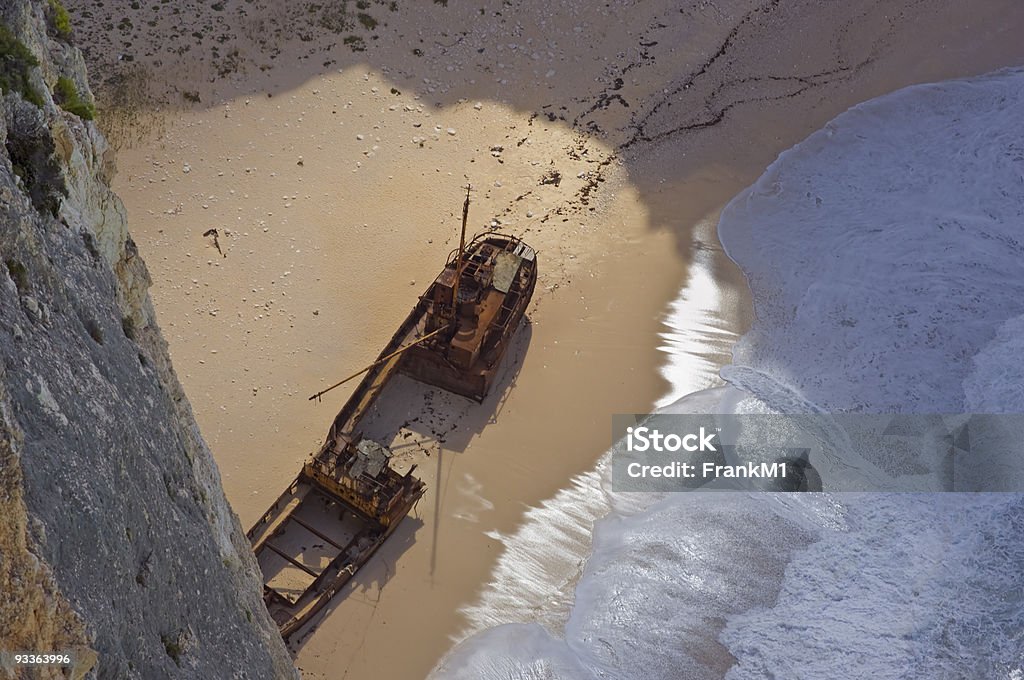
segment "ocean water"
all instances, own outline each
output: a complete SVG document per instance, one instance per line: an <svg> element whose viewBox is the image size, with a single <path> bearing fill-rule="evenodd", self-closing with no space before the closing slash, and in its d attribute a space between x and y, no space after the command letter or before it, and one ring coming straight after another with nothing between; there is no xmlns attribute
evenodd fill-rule
<svg viewBox="0 0 1024 680"><path fill-rule="evenodd" d="M471 625L433 677L486 679L693 678L1024 678L1024 494L673 494L664 496L616 494L610 489L606 459L542 508L532 510L517 535L500 537L507 549L493 581L466 615ZM854 107L790 150L724 209L718 229L723 245L748 276L758 320L733 350L733 364L722 369L723 387L698 363L700 326L710 315L708 284L697 271L673 308L677 356L667 363L675 387L665 410L682 412L797 411L1024 413L1024 69L1010 69L977 78L911 87ZM824 471L826 490L832 474L854 474L864 466ZM697 336L685 336L688 313L697 324Z"/></svg>

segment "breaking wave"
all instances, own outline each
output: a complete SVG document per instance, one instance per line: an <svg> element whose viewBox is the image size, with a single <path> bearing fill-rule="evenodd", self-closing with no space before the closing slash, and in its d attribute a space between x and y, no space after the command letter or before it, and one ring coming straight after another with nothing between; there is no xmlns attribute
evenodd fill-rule
<svg viewBox="0 0 1024 680"><path fill-rule="evenodd" d="M500 537L507 548L493 581L467 613L467 636L434 671L437 678L528 679L657 678L1024 678L1024 497L1020 494L678 494L662 497L615 494L609 486L606 460L545 505L530 512L516 535ZM722 212L719 237L750 282L757 320L733 351L733 365L720 371L728 386L715 388L713 377L692 369L694 336L675 336L676 357L673 396L702 389L665 407L682 413L731 410L1024 413L1024 88L1024 69L1010 69L977 78L911 87L852 108L781 157ZM676 316L694 315L710 344L718 341L697 263L690 283L672 309ZM670 333L687 328L683 319Z"/></svg>

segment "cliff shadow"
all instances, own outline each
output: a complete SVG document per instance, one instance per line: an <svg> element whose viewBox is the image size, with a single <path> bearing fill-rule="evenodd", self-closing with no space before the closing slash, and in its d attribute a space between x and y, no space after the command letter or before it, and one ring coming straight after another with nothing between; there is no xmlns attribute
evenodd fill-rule
<svg viewBox="0 0 1024 680"><path fill-rule="evenodd" d="M574 7L524 0L485 8L458 0L414 3L403 0L323 0L288 3L254 0L111 3L104 0L68 0L76 35L90 67L103 110L102 123L118 142L131 144L135 135L160 133L152 115L171 117L183 109L211 110L241 97L281 97L317 78L342 70L363 69L383 75L395 92L416 95L423 106L441 111L477 100L513 108L530 121L529 136L556 126L572 132L580 143L554 162L556 167L585 154L592 161L582 179L563 173L561 216L582 221L601 204L602 183L614 167L622 168L644 204L650 229L671 229L682 259L689 261L692 221L719 208L741 187L753 182L774 157L851 104L936 74L935 58L963 10L949 0L929 9L936 19L922 24L911 9L855 0L832 12L808 0L764 3L753 0L673 4L641 3L624 9L597 4L580 13ZM910 49L910 36L922 55L915 67L872 79L857 79L902 46ZM972 9L972 25L1024 23L1024 7L997 1L990 7ZM1006 50L1024 60L1024 46L998 49L977 41L980 63L1006 64Z"/></svg>

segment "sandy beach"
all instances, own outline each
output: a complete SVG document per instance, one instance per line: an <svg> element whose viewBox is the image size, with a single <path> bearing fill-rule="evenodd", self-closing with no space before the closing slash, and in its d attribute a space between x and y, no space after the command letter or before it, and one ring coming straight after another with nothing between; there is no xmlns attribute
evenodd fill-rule
<svg viewBox="0 0 1024 680"><path fill-rule="evenodd" d="M526 511L552 495L608 448L611 414L648 411L666 389L658 347L667 305L679 292L695 249L716 249L722 329L742 334L751 317L743 276L714 243L694 240L694 226L716 215L779 154L849 106L909 84L974 74L1024 62L1024 49L1009 30L1024 12L1016 2L844 3L840 8L807 3L543 3L532 0L478 8L460 2L292 4L285 8L267 1L128 5L69 0L78 38L93 72L104 125L120 151L115 189L128 207L131 230L154 279L152 294L176 367L222 473L227 495L244 526L252 525L318 446L353 385L333 391L318 405L306 397L370 362L457 245L463 187L472 184L471 232L492 225L522 236L538 250L541 280L495 392L481 405L402 379L389 386L379 428L405 423L396 451L428 484L427 494L389 542L315 624L291 644L305 678L424 678L466 624L459 612L484 586L503 545L491 536L511 534ZM713 360L725 362L730 343L722 341L710 349Z"/></svg>

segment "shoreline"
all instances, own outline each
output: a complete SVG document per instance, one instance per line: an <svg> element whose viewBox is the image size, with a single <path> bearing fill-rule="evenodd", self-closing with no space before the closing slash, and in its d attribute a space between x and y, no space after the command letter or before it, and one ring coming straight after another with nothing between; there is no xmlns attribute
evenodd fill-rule
<svg viewBox="0 0 1024 680"><path fill-rule="evenodd" d="M996 30L993 9L960 35L942 24L963 9L947 8L914 28L924 37L870 58L852 80L825 84L820 92L790 96L782 85L767 109L730 103L730 116L701 132L679 134L625 161L612 140L585 136L566 119L532 116L546 108L537 91L510 105L501 102L504 85L458 81L442 99L436 75L413 91L399 72L416 72L418 58L387 53L391 74L356 61L295 82L256 72L238 95L158 119L161 138L121 152L115 189L129 207L131 228L154 276L153 295L176 367L223 475L226 492L245 527L268 506L319 442L347 391L314 408L304 397L372 359L450 250L466 175L480 188L471 208L471 225L495 214L540 250L541 281L528 314L531 323L505 359L522 361L512 391L492 406L498 417L445 398L444 413L420 431L420 469L429 488L416 525L408 520L315 625L319 632L303 639L296 658L306 677L332 677L344 666L348 677L422 677L441 658L464 623L458 608L472 602L486 583L503 547L489 536L514 533L526 510L555 495L573 476L588 471L608 446L607 415L652 408L668 385L659 374L662 317L683 286L694 249L721 245L694 242L690 231L756 178L773 158L848 106L897 86L990 67L1019 48L977 37ZM721 262L716 277L733 296L724 303L740 334L749 328L749 295L738 267ZM655 73L680 69L695 59L663 45L646 49ZM952 35L963 58L955 64L926 59L932 38ZM528 55L508 57L509 78L547 80ZM608 106L591 112L603 131L625 125L633 110ZM681 102L713 102L719 91L713 73L708 83L694 81ZM435 433L471 419L468 435L441 452ZM584 20L567 12L538 33L571 35ZM804 61L832 60L828 30L807 51ZM764 56L744 42L733 69L754 68ZM571 38L559 54L588 59L593 45ZM559 84L593 98L587 78L570 76ZM399 396L410 407L423 403L424 393L406 385ZM563 186L537 184L552 165L561 173ZM629 88L656 87L654 80L624 87L636 107L643 97ZM633 49L640 30L609 37ZM225 258L202 233L218 227ZM832 13L820 11L808 20L841 27ZM441 70L450 54L440 51L423 68ZM712 20L708 45L731 24ZM392 33L416 24L413 17L396 17ZM597 162L603 180L577 200L593 178ZM471 19L465 8L452 8L458 22ZM255 96L269 82L274 97ZM669 124L653 116L650 131Z"/></svg>

